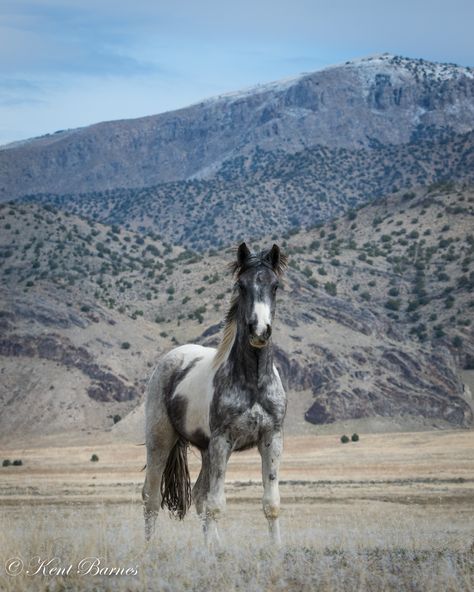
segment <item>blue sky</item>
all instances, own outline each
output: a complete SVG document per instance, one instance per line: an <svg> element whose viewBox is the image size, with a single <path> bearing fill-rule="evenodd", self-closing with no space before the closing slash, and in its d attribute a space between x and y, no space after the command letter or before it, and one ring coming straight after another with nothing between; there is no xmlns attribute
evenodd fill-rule
<svg viewBox="0 0 474 592"><path fill-rule="evenodd" d="M0 0L0 144L63 129L81 126L104 120L137 117L182 107L213 95L318 69L331 64L374 53L390 52L407 56L474 66L474 2L470 0L400 0L388 2L381 0L252 0L173 0Z"/></svg>

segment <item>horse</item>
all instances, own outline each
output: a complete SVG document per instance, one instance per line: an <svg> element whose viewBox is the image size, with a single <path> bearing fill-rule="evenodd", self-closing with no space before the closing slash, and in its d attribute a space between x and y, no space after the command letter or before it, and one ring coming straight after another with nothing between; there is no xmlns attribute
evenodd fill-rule
<svg viewBox="0 0 474 592"><path fill-rule="evenodd" d="M280 504L278 474L283 445L282 433L287 404L286 394L278 372L273 362L272 333L277 291L287 264L287 258L275 243L268 251L252 253L244 242L237 249L236 260L230 265L234 284L229 307L226 314L222 339L217 349L194 344L182 345L171 350L158 361L148 384L145 406L146 446L146 475L142 493L145 522L145 538L149 541L155 529L155 522L159 509L167 507L173 517L183 519L193 501L201 519L207 547L220 544L217 523L225 508L224 486L227 463L231 453L257 446L261 456L263 489L263 511L268 523L270 538L276 545L280 544L279 512ZM190 443L200 450L202 463L200 472L192 491L187 463L187 449Z"/></svg>

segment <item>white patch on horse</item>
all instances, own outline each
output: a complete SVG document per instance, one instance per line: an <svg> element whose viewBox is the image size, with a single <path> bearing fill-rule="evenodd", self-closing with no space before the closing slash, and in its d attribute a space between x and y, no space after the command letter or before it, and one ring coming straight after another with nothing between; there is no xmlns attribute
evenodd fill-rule
<svg viewBox="0 0 474 592"><path fill-rule="evenodd" d="M254 314L257 321L257 325L255 331L256 335L262 335L266 330L268 325L271 325L271 313L269 304L265 302L255 302L254 307Z"/></svg>
<svg viewBox="0 0 474 592"><path fill-rule="evenodd" d="M210 437L209 416L209 412L214 390L213 384L213 380L215 372L213 368L213 361L216 353L216 349L190 344L178 348L174 351L183 355L183 367L194 359L201 358L178 385L173 396L178 396L187 401L186 411L186 415L184 419L184 427L185 435L190 436L199 429L207 436Z"/></svg>

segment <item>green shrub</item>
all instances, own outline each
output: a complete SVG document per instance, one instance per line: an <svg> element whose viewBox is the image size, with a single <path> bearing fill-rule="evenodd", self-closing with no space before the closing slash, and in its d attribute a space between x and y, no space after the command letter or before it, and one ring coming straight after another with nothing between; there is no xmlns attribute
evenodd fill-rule
<svg viewBox="0 0 474 592"><path fill-rule="evenodd" d="M343 443L344 444L349 442L350 440L348 436L346 435L342 435L340 439L341 443Z"/></svg>
<svg viewBox="0 0 474 592"><path fill-rule="evenodd" d="M97 454L93 454L90 459L91 462L98 462L99 460L99 458Z"/></svg>
<svg viewBox="0 0 474 592"><path fill-rule="evenodd" d="M4 459L2 465L4 467L10 466L12 464L10 460L8 459Z"/></svg>
<svg viewBox="0 0 474 592"><path fill-rule="evenodd" d="M130 349L131 346L129 342L122 342L121 347L122 349L126 350Z"/></svg>
<svg viewBox="0 0 474 592"><path fill-rule="evenodd" d="M351 437L352 442L358 442L359 440L359 435L357 433L353 433Z"/></svg>
<svg viewBox="0 0 474 592"><path fill-rule="evenodd" d="M12 464L14 465L12 466L22 466L23 464L22 460L21 459L17 459L15 460L14 460Z"/></svg>
<svg viewBox="0 0 474 592"><path fill-rule="evenodd" d="M400 308L400 303L401 305L400 299L389 299L385 304L385 308L390 309L388 310L398 311Z"/></svg>
<svg viewBox="0 0 474 592"><path fill-rule="evenodd" d="M324 286L326 292L332 296L336 296L337 292L337 287L336 283L332 282L326 282Z"/></svg>

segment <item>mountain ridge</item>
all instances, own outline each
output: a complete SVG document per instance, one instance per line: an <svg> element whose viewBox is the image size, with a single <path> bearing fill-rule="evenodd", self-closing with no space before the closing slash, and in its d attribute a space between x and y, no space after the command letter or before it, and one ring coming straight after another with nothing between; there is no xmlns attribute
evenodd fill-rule
<svg viewBox="0 0 474 592"><path fill-rule="evenodd" d="M389 54L331 67L291 79L284 84L276 82L252 89L205 100L186 108L136 119L97 123L91 126L57 133L14 146L0 148L0 200L5 201L25 194L42 192L65 193L113 189L119 187L141 187L215 174L224 160L245 155L257 147L269 151L280 149L289 154L318 145L356 149L382 144L406 144L418 126L452 130L456 133L466 133L474 128L474 76L472 68L409 59Z"/></svg>

